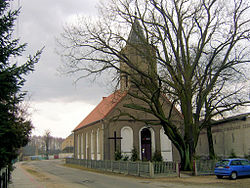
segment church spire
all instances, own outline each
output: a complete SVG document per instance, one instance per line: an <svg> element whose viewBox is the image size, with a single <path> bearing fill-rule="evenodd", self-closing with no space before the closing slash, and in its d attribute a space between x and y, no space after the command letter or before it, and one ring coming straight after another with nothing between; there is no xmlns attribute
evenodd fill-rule
<svg viewBox="0 0 250 188"><path fill-rule="evenodd" d="M127 90L132 87L133 87L133 82L131 81L137 80L137 82L140 82L142 77L138 73L138 71L145 72L145 74L148 74L156 70L156 65L154 57L155 52L151 45L148 44L146 39L144 33L143 27L140 24L139 19L135 18L133 23L128 37L126 46L121 50L121 54L126 58L123 59L127 59L128 62L125 62L121 61L120 64L120 71L121 69L120 78L120 86L121 90Z"/></svg>
<svg viewBox="0 0 250 188"><path fill-rule="evenodd" d="M145 41L145 37L143 31L143 30L137 18L136 17L132 25L129 35L127 42L127 44L140 44L144 42Z"/></svg>

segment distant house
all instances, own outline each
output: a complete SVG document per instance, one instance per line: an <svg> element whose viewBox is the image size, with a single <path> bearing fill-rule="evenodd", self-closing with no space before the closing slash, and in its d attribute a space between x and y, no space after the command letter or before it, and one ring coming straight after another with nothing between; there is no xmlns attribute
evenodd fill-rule
<svg viewBox="0 0 250 188"><path fill-rule="evenodd" d="M69 135L62 143L61 147L61 151L64 153L73 153L74 151L74 137L73 133Z"/></svg>

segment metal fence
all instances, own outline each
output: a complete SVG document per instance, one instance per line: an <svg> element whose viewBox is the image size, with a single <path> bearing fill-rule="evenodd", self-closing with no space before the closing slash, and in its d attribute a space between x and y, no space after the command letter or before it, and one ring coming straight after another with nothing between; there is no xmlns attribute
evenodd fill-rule
<svg viewBox="0 0 250 188"><path fill-rule="evenodd" d="M143 162L139 161L135 162L129 161L119 161L97 160L91 160L79 159L67 158L66 160L66 164L73 164L81 166L88 168L96 169L104 171L108 171L113 172L126 174L138 176L148 177L152 177L160 175L163 176L176 176L178 173L178 168L175 162L159 162L155 163L149 162Z"/></svg>
<svg viewBox="0 0 250 188"><path fill-rule="evenodd" d="M154 174L157 175L172 175L178 173L179 169L179 167L178 163L172 162L155 162L153 163L154 167Z"/></svg>
<svg viewBox="0 0 250 188"><path fill-rule="evenodd" d="M214 174L214 170L215 166L218 161L216 160L195 160L194 163L195 175L212 175Z"/></svg>
<svg viewBox="0 0 250 188"><path fill-rule="evenodd" d="M7 188L8 187L9 173L7 166L6 168L2 168L0 171L0 188Z"/></svg>

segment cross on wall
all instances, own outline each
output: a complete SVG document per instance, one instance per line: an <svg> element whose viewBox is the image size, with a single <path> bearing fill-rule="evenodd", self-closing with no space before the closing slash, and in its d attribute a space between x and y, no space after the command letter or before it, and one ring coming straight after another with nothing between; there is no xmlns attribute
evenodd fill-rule
<svg viewBox="0 0 250 188"><path fill-rule="evenodd" d="M107 138L110 139L114 140L115 153L117 150L117 140L121 140L123 138L121 137L117 137L116 131L114 131L114 136L112 137Z"/></svg>

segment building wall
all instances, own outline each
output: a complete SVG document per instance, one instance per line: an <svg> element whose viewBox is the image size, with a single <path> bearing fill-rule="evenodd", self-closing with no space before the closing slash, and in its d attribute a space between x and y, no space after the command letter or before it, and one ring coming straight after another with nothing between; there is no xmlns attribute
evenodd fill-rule
<svg viewBox="0 0 250 188"><path fill-rule="evenodd" d="M78 158L91 159L95 159L114 160L114 155L115 151L114 146L114 140L107 139L114 136L114 131L116 131L117 137L121 137L121 129L126 126L132 127L133 131L133 144L137 151L140 157L140 132L144 127L148 127L144 123L132 120L127 117L121 117L120 121L112 121L112 117L119 115L120 111L124 112L128 112L133 115L140 118L145 119L155 119L154 116L148 114L143 112L134 111L123 107L124 104L129 102L137 102L134 98L133 101L129 97L125 97L125 99L121 101L111 113L102 121L92 125L86 126L74 132L75 152L75 157ZM152 157L156 150L161 152L160 134L161 125L157 126L149 126L153 134L154 132L154 143L156 143L152 145ZM172 145L172 153L174 161L179 161L179 155L177 149ZM97 152L96 133L98 129L100 130L99 134L100 142L100 156ZM181 119L180 115L177 111L173 113L173 118L176 119L176 123L180 125L181 123ZM117 146L120 152L121 150L121 141L117 139ZM91 132L94 137L94 141L91 153ZM168 110L166 102L166 111ZM88 134L86 142L86 134ZM81 141L83 136L83 142Z"/></svg>
<svg viewBox="0 0 250 188"><path fill-rule="evenodd" d="M109 120L111 119L111 118L119 115L120 111L124 112L125 113L127 112L132 115L141 119L148 119L152 120L152 119L156 120L156 118L152 115L148 114L144 112L140 112L135 110L128 109L123 107L124 104L132 103L137 104L142 104L141 101L132 98L128 96L126 96L116 107L109 115L105 121L104 122L105 126L104 130L105 140L105 152L104 150L105 159L109 160L113 160L114 158L114 140L109 140L106 138L115 136L114 135L114 131L116 131L117 135L117 137L121 137L121 130L124 126L128 126L132 128L133 130L133 136L134 146L138 152L139 156L140 154L140 138L139 133L140 131L143 127L148 127L148 125L146 126L145 123L136 121L130 119L126 116L122 117L120 117L120 121L113 122ZM152 157L156 150L161 152L160 137L160 131L161 127L160 125L154 126L154 125L149 127L154 131L155 142L155 146L152 145ZM175 121L178 127L179 126L180 126L182 122L182 118L179 113L178 111L174 111L172 117ZM173 146L172 145L173 157L174 161L180 161L179 153L178 153L177 149ZM169 109L169 103L164 99L163 99L166 113L168 113ZM119 139L116 144L120 147L117 149L121 149L121 142Z"/></svg>
<svg viewBox="0 0 250 188"><path fill-rule="evenodd" d="M100 122L93 125L84 127L76 131L75 131L74 135L75 139L74 140L74 145L77 146L74 153L74 157L76 158L87 159L91 159L95 160L99 159L103 159L103 124L104 123ZM99 130L99 148L97 151L97 132ZM80 137L80 140L79 138L77 137ZM96 152L99 151L99 153Z"/></svg>
<svg viewBox="0 0 250 188"><path fill-rule="evenodd" d="M248 117L244 120L237 120L223 123L212 127L213 142L216 155L220 157L228 157L232 155L233 152L237 157L243 157L249 155L250 155L250 144L249 140L250 130L250 118ZM207 140L206 131L202 131L202 132L199 139L197 147L197 155L204 156L208 156L209 153L208 148L208 144Z"/></svg>
<svg viewBox="0 0 250 188"><path fill-rule="evenodd" d="M61 146L61 150L63 150L68 147L73 147L74 145L74 137L72 133L71 135L70 135L63 141Z"/></svg>

